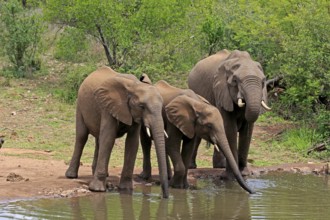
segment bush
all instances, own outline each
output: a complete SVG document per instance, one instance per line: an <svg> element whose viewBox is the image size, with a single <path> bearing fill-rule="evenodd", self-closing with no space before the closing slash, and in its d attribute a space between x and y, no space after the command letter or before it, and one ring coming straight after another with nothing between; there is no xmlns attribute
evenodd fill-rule
<svg viewBox="0 0 330 220"><path fill-rule="evenodd" d="M56 43L55 51L54 54L55 58L66 61L75 62L84 62L88 60L88 56L89 46L88 41L82 31L78 29L70 27L66 27L60 38Z"/></svg>
<svg viewBox="0 0 330 220"><path fill-rule="evenodd" d="M1 4L0 11L1 17L0 21L3 29L1 36L0 36L4 46L4 52L12 65L11 67L7 68L15 77L22 77L31 76L35 71L40 70L41 62L37 54L42 31L42 23L40 19L40 16L36 10L23 8L20 2L16 0L9 0Z"/></svg>

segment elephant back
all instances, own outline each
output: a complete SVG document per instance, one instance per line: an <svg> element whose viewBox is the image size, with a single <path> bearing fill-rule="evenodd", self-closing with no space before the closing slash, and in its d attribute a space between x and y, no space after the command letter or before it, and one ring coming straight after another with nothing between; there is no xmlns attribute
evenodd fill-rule
<svg viewBox="0 0 330 220"><path fill-rule="evenodd" d="M223 52L219 52L215 54L201 60L195 65L189 74L188 79L188 85L189 89L193 90L194 92L203 97L207 100L212 104L215 104L215 100L214 95L212 90L214 81L214 76L218 73L218 69L221 64L228 56L227 52L230 53L227 51Z"/></svg>

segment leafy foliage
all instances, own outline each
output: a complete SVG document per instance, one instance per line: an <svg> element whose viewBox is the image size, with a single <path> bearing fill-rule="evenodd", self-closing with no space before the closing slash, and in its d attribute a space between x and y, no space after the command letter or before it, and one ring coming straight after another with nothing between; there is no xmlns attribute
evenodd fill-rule
<svg viewBox="0 0 330 220"><path fill-rule="evenodd" d="M13 75L17 77L25 77L40 69L41 63L40 59L38 59L38 48L42 31L42 23L40 19L40 15L37 10L24 8L22 4L16 0L8 0L0 4L0 11L1 17L0 21L2 29L4 30L0 36L4 46L4 52L12 65Z"/></svg>
<svg viewBox="0 0 330 220"><path fill-rule="evenodd" d="M1 26L6 30L2 36L6 40L7 53L16 49L28 52L35 51L25 45L25 38L31 42L31 36L20 37L31 32L40 23L28 21L39 13L44 15L48 22L65 29L55 47L55 57L74 62L85 61L83 56L95 56L88 50L93 50L91 37L97 40L104 50L104 54L110 66L120 72L132 73L138 76L142 73L147 73L154 82L163 79L178 87L186 87L187 74L197 61L224 48L231 50L237 49L248 51L256 61L261 63L268 78L282 76L281 86L284 90L271 104L275 113L286 119L308 122L323 139L329 135L327 123L320 123L329 116L330 104L330 27L330 8L328 0L289 0L249 0L202 0L127 0L123 1L113 0L51 0L43 1L42 11L35 10L37 0L27 1L32 3L29 8L23 8L14 0L10 0L1 4ZM5 11L8 4L17 5L16 19L10 20L10 10ZM26 74L28 64L36 58L23 58L24 65L16 65L18 69L22 68L22 74ZM74 84L64 84L70 88L68 94L75 92L80 81L65 79ZM23 30L27 31L20 33L13 30ZM30 28L23 26L30 24Z"/></svg>
<svg viewBox="0 0 330 220"><path fill-rule="evenodd" d="M55 50L54 53L55 58L66 61L77 62L81 62L88 61L87 56L88 56L89 46L88 42L85 35L78 29L67 27L62 34L56 44Z"/></svg>

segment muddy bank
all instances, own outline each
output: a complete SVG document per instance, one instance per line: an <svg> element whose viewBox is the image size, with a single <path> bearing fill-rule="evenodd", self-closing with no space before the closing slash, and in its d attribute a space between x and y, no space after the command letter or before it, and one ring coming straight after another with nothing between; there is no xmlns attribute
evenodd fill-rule
<svg viewBox="0 0 330 220"><path fill-rule="evenodd" d="M50 160L42 160L10 156L6 156L2 153L0 156L0 202L11 200L45 197L68 197L84 195L91 193L88 189L88 184L92 177L90 165L81 165L78 179L69 179L65 178L64 174L68 166L64 161ZM284 172L292 172L305 174L324 175L329 174L329 165L325 163L309 163L305 164L286 164L268 167L257 167L249 166L254 176L261 175L271 171ZM196 178L219 178L224 169L202 168L189 170L189 182L193 185ZM155 184L158 180L157 169L153 169L153 182L145 182L136 176L142 171L138 167L134 172L134 184ZM110 175L109 180L114 187L119 183L121 168L109 168Z"/></svg>

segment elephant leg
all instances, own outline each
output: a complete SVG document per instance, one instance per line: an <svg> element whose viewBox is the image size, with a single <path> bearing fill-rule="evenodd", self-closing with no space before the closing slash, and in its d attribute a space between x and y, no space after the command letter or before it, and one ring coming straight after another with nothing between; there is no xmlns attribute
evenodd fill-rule
<svg viewBox="0 0 330 220"><path fill-rule="evenodd" d="M132 181L135 162L139 144L140 125L134 123L130 128L127 134L127 136L125 142L125 149L124 162L122 171L119 185L119 189L124 190L132 191L133 187L133 183Z"/></svg>
<svg viewBox="0 0 330 220"><path fill-rule="evenodd" d="M244 123L241 128L239 132L239 137L238 156L238 165L240 170L242 174L242 176L246 176L250 175L250 172L247 167L247 161L249 149L252 137L253 130L254 124Z"/></svg>
<svg viewBox="0 0 330 220"><path fill-rule="evenodd" d="M191 160L194 152L194 148L195 138L192 139L184 138L183 141L181 153L181 155L185 168L185 172L183 180L183 184L184 188L188 188L189 186L187 178L188 174L188 168L191 163Z"/></svg>
<svg viewBox="0 0 330 220"><path fill-rule="evenodd" d="M169 181L172 177L172 173L170 159L168 155L166 155L167 170L168 176Z"/></svg>
<svg viewBox="0 0 330 220"><path fill-rule="evenodd" d="M95 145L94 156L92 166L92 172L94 176L95 171L98 158L99 144L99 139L97 138L95 138Z"/></svg>
<svg viewBox="0 0 330 220"><path fill-rule="evenodd" d="M83 120L81 113L77 109L76 118L76 135L74 151L71 159L69 167L64 175L68 178L77 178L78 176L78 171L79 169L81 156L85 145L88 139L88 136L89 132Z"/></svg>
<svg viewBox="0 0 330 220"><path fill-rule="evenodd" d="M196 137L195 139L194 146L194 150L192 154L191 162L189 166L189 169L196 169L197 167L196 159L199 146L201 142L201 138Z"/></svg>
<svg viewBox="0 0 330 220"><path fill-rule="evenodd" d="M226 168L226 159L222 152L218 152L214 147L214 150L212 160L213 164L213 168Z"/></svg>
<svg viewBox="0 0 330 220"><path fill-rule="evenodd" d="M180 131L172 125L172 129L168 129L168 133L169 137L166 141L166 150L172 162L174 170L174 174L170 181L170 186L174 188L184 188L183 184L183 180L185 173L185 167L183 162L182 159L180 151L180 147L182 135Z"/></svg>
<svg viewBox="0 0 330 220"><path fill-rule="evenodd" d="M117 120L112 117L106 112L102 112L99 139L99 149L98 158L94 175L92 180L89 185L89 189L92 191L106 191L106 178L108 174L108 166L110 158L111 153L114 145L118 129Z"/></svg>
<svg viewBox="0 0 330 220"><path fill-rule="evenodd" d="M143 160L143 170L139 175L140 178L147 180L151 178L151 157L150 155L151 151L151 147L152 143L151 139L147 134L145 128L141 128L140 136L141 146L142 144Z"/></svg>

